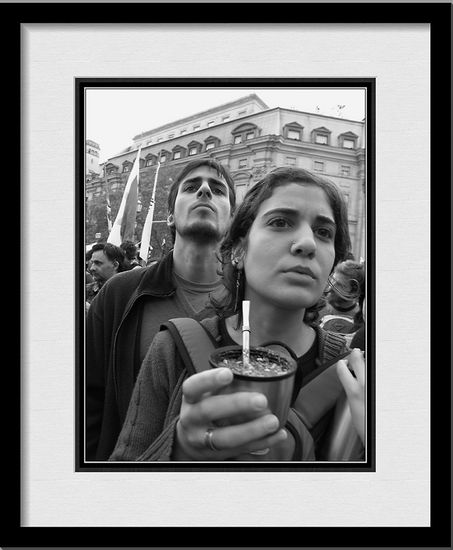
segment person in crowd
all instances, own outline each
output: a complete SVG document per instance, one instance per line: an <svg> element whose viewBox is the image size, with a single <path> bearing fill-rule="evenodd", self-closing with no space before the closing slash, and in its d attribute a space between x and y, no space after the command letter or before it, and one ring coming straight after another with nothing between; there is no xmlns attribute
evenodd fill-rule
<svg viewBox="0 0 453 550"><path fill-rule="evenodd" d="M227 169L213 159L207 158L190 161L180 172L171 185L168 198L168 222L175 246L160 260L142 269L130 270L115 277L101 289L87 316L86 339L86 460L107 460L113 449L125 417L137 374L151 342L163 322L175 317L190 317L201 319L212 314L209 297L219 297L226 292L218 272L219 266L218 252L220 243L228 228L235 205L234 182Z"/></svg>
<svg viewBox="0 0 453 550"><path fill-rule="evenodd" d="M297 361L293 406L303 382L316 375L318 366L322 366L332 349L348 350L343 337L323 330L313 322L328 278L337 263L345 258L350 248L346 207L336 185L305 170L292 168L276 168L247 192L233 219L220 251L225 285L229 292L224 301L216 302L218 314L201 322L219 346L242 344L242 300L250 300L250 347L273 341L280 341L292 350ZM203 461L242 460L258 453L266 460L322 460L323 435L328 434L328 426L324 425L324 434L314 435L295 413L293 429L279 427L278 418L266 411L267 403L263 393L241 392L224 395L216 394L232 381L232 371L226 368L209 369L189 376L170 332L161 330L155 337L144 359L121 433L110 461ZM353 350L347 362L339 360L333 374L342 396L346 392L359 442L364 441L364 360L359 350Z"/></svg>
<svg viewBox="0 0 453 550"><path fill-rule="evenodd" d="M365 264L349 259L338 264L328 281L326 296L326 306L320 313L320 325L323 329L348 335L349 340L363 322L361 310L361 304L365 296Z"/></svg>
<svg viewBox="0 0 453 550"><path fill-rule="evenodd" d="M127 240L122 242L120 246L125 254L125 261L126 269L130 270L138 267L142 267L137 256L138 252L137 247L132 241Z"/></svg>
<svg viewBox="0 0 453 550"><path fill-rule="evenodd" d="M86 263L85 268L86 266L85 273L85 284L92 283L94 280L90 272L91 257L92 253L91 249L86 252Z"/></svg>
<svg viewBox="0 0 453 550"><path fill-rule="evenodd" d="M125 270L125 258L123 250L121 248L110 243L95 243L90 250L90 265L89 269L94 282L86 284L86 302L90 305L105 283L114 275Z"/></svg>

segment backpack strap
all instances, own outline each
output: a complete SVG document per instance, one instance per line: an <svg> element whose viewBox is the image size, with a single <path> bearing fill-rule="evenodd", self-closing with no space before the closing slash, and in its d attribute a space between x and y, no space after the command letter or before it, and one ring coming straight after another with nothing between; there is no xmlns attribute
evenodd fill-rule
<svg viewBox="0 0 453 550"><path fill-rule="evenodd" d="M322 363L305 379L293 405L295 412L312 434L316 433L317 424L326 419L326 415L330 412L334 415L330 420L327 438L327 450L321 450L322 460L355 460L360 458L363 448L359 437L352 425L347 399L342 385L338 378L335 365L337 361L341 359L350 352L342 336L332 333L323 331L322 337L320 334L320 356Z"/></svg>
<svg viewBox="0 0 453 550"><path fill-rule="evenodd" d="M218 346L212 334L197 320L190 318L174 318L161 325L160 330L169 330L174 340L179 353L183 361L189 376L198 372L205 370L210 369L209 359L210 353Z"/></svg>

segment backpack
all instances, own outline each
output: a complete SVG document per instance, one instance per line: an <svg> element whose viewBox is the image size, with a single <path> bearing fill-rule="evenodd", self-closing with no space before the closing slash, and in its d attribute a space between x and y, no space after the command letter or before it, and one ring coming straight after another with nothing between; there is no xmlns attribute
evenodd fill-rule
<svg viewBox="0 0 453 550"><path fill-rule="evenodd" d="M306 377L289 413L286 427L294 437L296 445L293 460L309 460L310 450L304 449L307 444L307 430L317 446L316 460L329 461L343 461L362 460L363 446L353 426L345 393L335 371L335 363L348 354L350 350L345 351L343 338L326 331L323 362ZM219 346L213 335L198 321L190 318L174 318L160 326L160 330L169 330L189 376L210 368L209 357L211 352Z"/></svg>

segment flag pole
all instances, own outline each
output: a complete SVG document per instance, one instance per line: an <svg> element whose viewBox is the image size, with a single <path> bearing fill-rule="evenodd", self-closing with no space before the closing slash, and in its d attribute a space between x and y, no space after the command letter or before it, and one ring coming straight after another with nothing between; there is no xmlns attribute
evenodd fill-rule
<svg viewBox="0 0 453 550"><path fill-rule="evenodd" d="M150 245L152 228L154 210L155 202L155 196L157 184L158 175L160 167L160 154L159 156L153 186L152 194L148 211L144 226L143 227L139 255L141 259L148 263L149 245Z"/></svg>
<svg viewBox="0 0 453 550"><path fill-rule="evenodd" d="M111 212L111 207L109 190L108 183L107 172L107 168L108 160L106 160L104 164L103 170L104 174L104 181L105 185L106 201L107 206L106 209L106 213L108 228L109 235L112 229Z"/></svg>

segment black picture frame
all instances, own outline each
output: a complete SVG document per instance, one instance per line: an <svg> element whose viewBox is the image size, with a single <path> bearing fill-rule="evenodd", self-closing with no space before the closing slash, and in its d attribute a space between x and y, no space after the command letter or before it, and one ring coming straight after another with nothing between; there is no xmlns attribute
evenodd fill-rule
<svg viewBox="0 0 453 550"><path fill-rule="evenodd" d="M387 23L395 25L410 23L429 23L431 30L431 148L435 153L431 167L432 202L430 206L432 254L428 257L433 274L439 274L439 281L433 281L431 288L431 319L439 320L431 334L431 361L434 368L431 374L431 521L429 527L286 527L176 528L22 527L21 522L21 346L27 343L21 340L21 284L13 295L15 307L20 302L11 337L14 348L19 351L12 363L5 361L2 401L3 423L2 481L5 506L0 523L0 543L1 547L109 547L150 547L155 540L165 547L173 546L236 547L238 542L248 540L250 547L386 547L451 548L451 419L448 414L451 410L451 348L445 353L446 343L450 342L450 322L439 321L447 299L451 306L451 292L439 271L438 253L444 258L446 249L451 255L451 227L444 227L451 215L451 4L442 2L405 4L401 3L368 4L355 2L346 4L310 3L286 5L289 9L261 10L241 4L241 10L208 10L204 4L180 4L177 9L170 10L164 4L140 5L140 11L134 9L134 4L90 4L90 11L77 4L39 4L21 3L1 4L0 9L4 30L0 38L5 55L3 69L8 81L3 90L4 103L13 117L13 123L8 129L9 157L14 168L9 176L11 193L19 205L22 198L19 166L21 159L21 23L140 23L147 22L196 23L223 22L251 23L270 22L283 24L296 21L307 23ZM20 217L16 216L12 225L15 235L22 235ZM436 163L436 158L449 159L449 162Z"/></svg>
<svg viewBox="0 0 453 550"><path fill-rule="evenodd" d="M84 472L167 471L260 471L279 471L370 472L375 470L375 325L374 321L375 253L375 78L153 78L75 78L75 134L76 168L75 186L76 258L74 275L76 283L75 301L76 323L76 430L75 453L76 471ZM300 462L284 461L276 463L257 462L239 463L233 461L220 463L212 462L158 462L99 462L86 460L84 450L85 433L84 429L85 351L85 306L84 295L85 273L85 181L84 176L85 164L86 114L87 106L86 93L88 89L153 88L179 89L202 88L214 91L218 88L238 89L237 93L241 95L240 88L282 88L363 89L366 108L366 121L365 176L366 218L367 340L366 348L367 368L367 421L366 452L363 460L318 462Z"/></svg>

